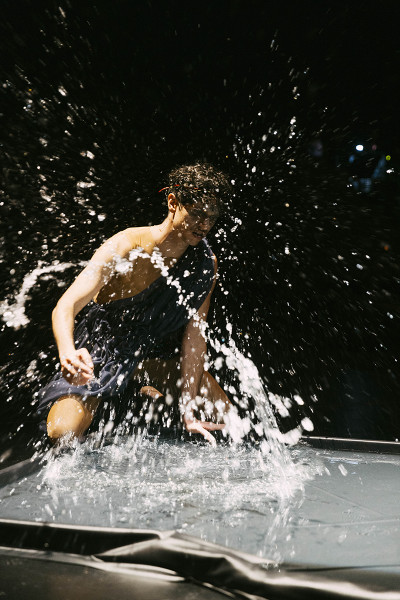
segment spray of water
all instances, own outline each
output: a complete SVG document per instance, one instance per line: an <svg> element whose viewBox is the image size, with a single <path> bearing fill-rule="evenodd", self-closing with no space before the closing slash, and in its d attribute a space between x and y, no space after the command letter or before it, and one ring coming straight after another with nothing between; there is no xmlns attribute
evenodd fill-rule
<svg viewBox="0 0 400 600"><path fill-rule="evenodd" d="M262 437L261 450L264 454L271 454L276 460L276 465L284 464L289 460L284 445L298 442L301 436L300 426L283 435L279 430L271 405L275 406L281 414L287 413L290 400L268 392L265 388L254 362L240 351L232 336L232 325L228 322L226 327L228 334L226 343L221 342L203 320L199 316L196 310L190 307L178 280L173 277L164 263L161 253L155 249L150 259L170 286L174 286L177 291L178 303L185 307L189 317L193 319L208 344L214 349L218 356L213 365L208 362L207 367L214 367L218 372L224 360L229 370L235 374L238 383L236 389L231 383L229 391L240 408L248 412L247 416L240 418L236 409L232 409L226 418L227 422L226 432L234 442L239 443L253 427L258 435ZM27 274L13 304L4 301L1 306L1 314L8 327L18 329L28 324L29 320L25 313L25 303L38 278L56 274L76 265L69 263L55 263L51 265L45 265L41 261L32 272ZM115 256L114 270L121 273L129 271L136 260L140 258L149 260L149 255L141 248L131 251L128 260ZM311 429L313 425L305 420L302 424L304 428ZM250 414L249 410L253 404L254 408ZM298 398L297 402L301 403L302 399Z"/></svg>
<svg viewBox="0 0 400 600"><path fill-rule="evenodd" d="M231 384L230 391L234 399L242 409L249 411L251 404L255 405L254 411L247 416L240 418L236 409L232 409L226 417L227 425L226 432L234 442L239 443L252 427L258 428L257 432L264 440L261 445L261 451L265 454L272 456L283 472L282 466L289 462L285 444L293 444L299 441L301 434L301 425L284 435L280 432L271 406L270 399L279 408L290 405L289 399L270 394L266 391L255 364L250 358L244 356L231 336L228 337L227 343L223 343L217 339L207 323L200 318L196 310L190 307L188 299L183 292L178 279L174 279L165 265L161 253L156 250L150 257L151 262L158 268L162 276L166 278L167 284L176 288L177 292L178 304L184 306L189 316L197 326L205 340L216 352L219 356L223 355L229 369L235 373L239 384L236 390ZM130 260L135 259L140 256L148 259L148 255L140 249L131 253ZM132 263L125 261L120 261L119 268L125 270L131 268ZM312 429L312 423L304 419L302 425L307 429ZM228 334L232 334L232 325L227 323ZM217 359L217 368L221 366L221 361ZM298 396L298 404L303 401ZM184 405L183 412L188 409Z"/></svg>
<svg viewBox="0 0 400 600"><path fill-rule="evenodd" d="M40 472L0 491L1 513L9 518L30 519L82 525L160 529L173 529L216 543L246 551L279 562L291 549L289 521L303 501L303 487L306 482L323 473L324 465L315 456L310 463L306 448L290 450L290 458L294 468L286 467L285 481L274 462L264 461L259 450L241 445L223 445L216 448L206 445L182 444L139 435L127 438L120 437L117 443L98 448L92 439L83 444L76 443L67 453L49 456L47 464Z"/></svg>
<svg viewBox="0 0 400 600"><path fill-rule="evenodd" d="M205 322L201 320L196 311L190 307L178 280L173 278L164 263L161 253L156 250L150 257L151 261L166 279L167 283L177 289L178 302L186 308L189 317L193 319L207 342L219 354L213 365L217 371L222 367L222 356L229 370L235 373L238 383L238 390L232 384L229 390L235 401L242 409L247 410L253 401L255 408L253 414L239 419L237 411L233 410L227 417L227 431L233 441L238 442L254 427L258 435L264 438L261 448L264 453L271 453L283 460L285 444L297 443L301 435L300 427L284 434L279 431L271 405L275 405L281 414L288 412L289 400L266 391L254 362L240 351L232 336L232 325L228 322L226 326L228 334L226 344L219 341ZM25 276L21 287L15 298L15 302L11 304L5 301L1 304L1 315L7 326L17 329L28 324L29 320L25 313L25 304L31 290L35 285L39 277L45 278L64 271L74 266L72 263L61 263L57 262L47 266L40 261L36 268ZM129 259L122 259L116 255L114 269L121 273L128 271L138 258L149 259L148 254L141 249L135 249L130 254ZM303 427L311 430L312 424L304 420ZM303 402L298 397L298 403Z"/></svg>
<svg viewBox="0 0 400 600"><path fill-rule="evenodd" d="M18 329L28 324L29 320L25 312L25 304L29 297L30 292L36 284L39 277L43 280L49 279L54 274L59 273L71 268L76 267L76 265L71 263L60 263L57 261L47 266L43 261L39 261L37 267L25 275L20 289L16 294L13 303L5 300L0 303L0 315L8 327ZM63 282L59 282L59 286L63 286ZM86 263L78 263L81 265Z"/></svg>

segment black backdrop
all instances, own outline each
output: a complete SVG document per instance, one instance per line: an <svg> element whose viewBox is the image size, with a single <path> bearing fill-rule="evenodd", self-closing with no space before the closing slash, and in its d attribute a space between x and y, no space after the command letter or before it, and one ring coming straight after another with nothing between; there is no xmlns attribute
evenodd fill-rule
<svg viewBox="0 0 400 600"><path fill-rule="evenodd" d="M305 415L312 417L317 434L396 440L400 426L398 349L399 317L399 197L397 180L399 87L396 82L400 59L394 25L398 20L397 3L354 3L223 1L194 5L178 2L12 0L3 2L1 25L0 138L2 178L0 194L2 253L0 267L5 300L12 306L28 273L64 262L73 265L58 273L42 271L26 296L25 311L28 322L17 329L1 321L1 399L3 435L14 434L19 425L35 430L30 418L33 394L55 368L55 350L50 328L50 309L93 250L107 237L124 227L155 222L164 215L159 194L171 166L203 158L224 169L234 182L235 195L230 210L209 238L220 262L220 277L210 321L223 337L228 320L240 349L250 353L270 391L290 397L298 393L306 403L279 422L283 430L292 428ZM356 194L348 184L347 158L356 142L374 141L391 159L392 181L370 195ZM323 155L316 158L308 150L313 139L323 143Z"/></svg>

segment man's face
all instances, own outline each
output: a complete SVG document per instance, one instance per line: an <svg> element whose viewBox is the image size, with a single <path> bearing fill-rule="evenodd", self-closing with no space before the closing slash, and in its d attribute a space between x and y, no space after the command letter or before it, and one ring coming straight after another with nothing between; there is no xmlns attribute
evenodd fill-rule
<svg viewBox="0 0 400 600"><path fill-rule="evenodd" d="M191 205L180 206L181 230L186 242L191 245L197 245L197 243L207 235L217 220L219 215L219 211L217 206L215 203L199 202Z"/></svg>

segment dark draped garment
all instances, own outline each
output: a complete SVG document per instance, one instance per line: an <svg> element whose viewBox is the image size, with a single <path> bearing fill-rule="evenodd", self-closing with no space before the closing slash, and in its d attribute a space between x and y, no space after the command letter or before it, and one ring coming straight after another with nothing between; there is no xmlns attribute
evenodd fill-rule
<svg viewBox="0 0 400 600"><path fill-rule="evenodd" d="M199 309L211 290L214 274L213 254L206 240L202 240L196 247L189 247L182 257L168 271L168 275L159 277L143 291L132 297L115 301L105 304L92 304L75 328L75 342L76 348L86 347L92 358L94 366L94 378L85 385L72 385L63 378L60 372L43 388L38 393L37 411L39 415L48 410L53 402L61 396L72 394L110 399L123 393L138 363L150 355L154 356L155 350L161 347L164 340L188 323L194 311Z"/></svg>

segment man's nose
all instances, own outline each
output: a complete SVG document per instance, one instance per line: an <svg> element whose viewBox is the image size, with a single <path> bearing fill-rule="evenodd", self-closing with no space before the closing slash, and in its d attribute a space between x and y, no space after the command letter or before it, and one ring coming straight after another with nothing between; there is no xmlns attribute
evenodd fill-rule
<svg viewBox="0 0 400 600"><path fill-rule="evenodd" d="M210 217L208 216L203 216L205 217L201 217L200 220L199 224L203 226L208 228L212 225L212 221Z"/></svg>

